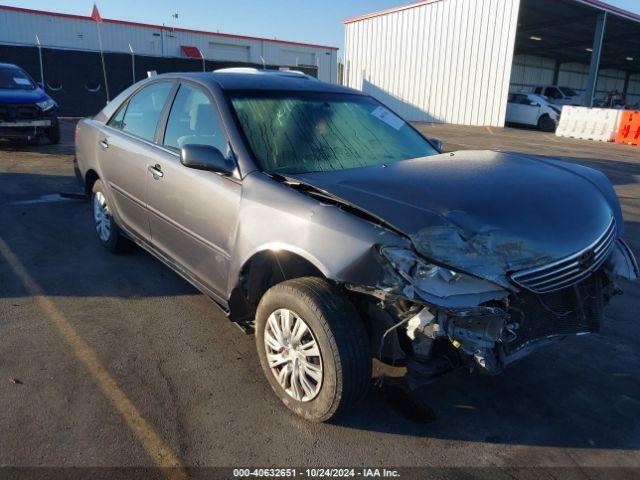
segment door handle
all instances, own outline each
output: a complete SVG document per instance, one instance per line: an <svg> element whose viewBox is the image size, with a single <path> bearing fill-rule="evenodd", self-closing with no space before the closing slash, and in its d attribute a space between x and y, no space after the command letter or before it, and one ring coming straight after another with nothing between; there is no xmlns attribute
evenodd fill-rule
<svg viewBox="0 0 640 480"><path fill-rule="evenodd" d="M108 139L104 139L99 142L102 149L105 150L109 148L109 144L107 140Z"/></svg>
<svg viewBox="0 0 640 480"><path fill-rule="evenodd" d="M163 177L164 175L159 164L154 165L156 166L150 166L148 167L148 171L152 173L153 176L156 180Z"/></svg>

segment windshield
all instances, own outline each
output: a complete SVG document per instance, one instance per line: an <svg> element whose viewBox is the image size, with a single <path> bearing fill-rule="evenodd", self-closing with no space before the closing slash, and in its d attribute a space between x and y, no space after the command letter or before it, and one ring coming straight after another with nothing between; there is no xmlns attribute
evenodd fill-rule
<svg viewBox="0 0 640 480"><path fill-rule="evenodd" d="M248 94L235 94L231 96L231 102L243 131L261 169L266 172L299 173L340 170L378 165L438 154L437 150L414 129L371 97L347 94L296 92L261 92Z"/></svg>
<svg viewBox="0 0 640 480"><path fill-rule="evenodd" d="M559 87L561 91L562 91L564 95L569 97L578 96L578 93L573 90L573 89L566 87Z"/></svg>
<svg viewBox="0 0 640 480"><path fill-rule="evenodd" d="M35 89L35 85L31 79L22 69L12 66L0 66L0 89L23 90L31 90Z"/></svg>

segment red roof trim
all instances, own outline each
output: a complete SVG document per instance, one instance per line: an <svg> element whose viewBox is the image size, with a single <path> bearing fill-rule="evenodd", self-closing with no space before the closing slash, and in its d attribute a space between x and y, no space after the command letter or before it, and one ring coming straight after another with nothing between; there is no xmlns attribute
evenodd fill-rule
<svg viewBox="0 0 640 480"><path fill-rule="evenodd" d="M282 44L334 50L338 51L337 47L308 43L282 40L272 39L261 37L238 35L200 30L163 26L151 24L112 19L103 18L103 23L108 23L134 26L159 30L166 30L209 35L227 38L232 38L248 40L253 40L270 42ZM90 16L86 16L39 10L30 9L19 7L0 5L0 10L6 10L34 14L51 16L90 21L94 22Z"/></svg>
<svg viewBox="0 0 640 480"><path fill-rule="evenodd" d="M342 22L346 25L352 23L369 19L418 7L444 0L424 0L419 2L397 7L375 12L352 18L347 19ZM608 4L599 0L573 0L579 3L598 8L633 20L640 21L640 15Z"/></svg>

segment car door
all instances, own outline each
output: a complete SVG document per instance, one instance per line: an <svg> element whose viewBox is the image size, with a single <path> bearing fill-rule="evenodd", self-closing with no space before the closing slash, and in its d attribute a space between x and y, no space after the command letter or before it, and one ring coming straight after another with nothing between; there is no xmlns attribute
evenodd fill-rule
<svg viewBox="0 0 640 480"><path fill-rule="evenodd" d="M180 149L186 144L200 144L214 146L231 159L232 153L214 101L203 87L184 81L177 91L167 118L165 132L161 139L162 147L150 164L148 198L150 227L152 243L177 263L199 282L223 297L226 291L231 245L234 238L241 195L241 182L237 179L211 172L184 167L180 161Z"/></svg>
<svg viewBox="0 0 640 480"><path fill-rule="evenodd" d="M509 94L508 98L506 114L506 122L511 123L520 123L518 119L519 119L519 113L518 106L516 102L517 94Z"/></svg>
<svg viewBox="0 0 640 480"><path fill-rule="evenodd" d="M523 119L523 123L530 125L537 125L538 121L541 111L541 106L538 100L534 97L526 95L522 95L521 102L523 107L522 111Z"/></svg>
<svg viewBox="0 0 640 480"><path fill-rule="evenodd" d="M539 107L532 106L528 96L523 94L512 94L508 103L507 116L507 121L513 123L529 125L537 125L537 114Z"/></svg>
<svg viewBox="0 0 640 480"><path fill-rule="evenodd" d="M98 137L99 146L98 151L102 179L106 184L115 211L113 213L122 227L145 240L149 240L150 236L146 196L148 174L147 167L157 148L153 143L161 114L175 84L170 81L161 81L146 86L137 92L127 101L120 108L101 130Z"/></svg>

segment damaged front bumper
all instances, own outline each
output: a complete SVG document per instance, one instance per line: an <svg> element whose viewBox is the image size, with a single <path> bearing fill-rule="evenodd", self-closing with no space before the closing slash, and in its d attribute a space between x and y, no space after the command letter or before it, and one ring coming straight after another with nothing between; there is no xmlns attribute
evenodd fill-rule
<svg viewBox="0 0 640 480"><path fill-rule="evenodd" d="M621 293L616 284L617 279L637 280L639 275L637 263L630 249L621 239L616 239L603 266L576 285L543 294L532 292L515 285L509 290L487 281L432 265L404 248L381 249L381 256L389 262L383 280L375 290L350 287L356 291L372 295L378 299L378 306L386 312L387 328L380 332L378 359L388 365L402 365L410 385L415 386L426 383L460 366L468 366L493 375L500 373L508 365L526 356L534 350L571 335L597 333L604 317L604 308L612 296Z"/></svg>

